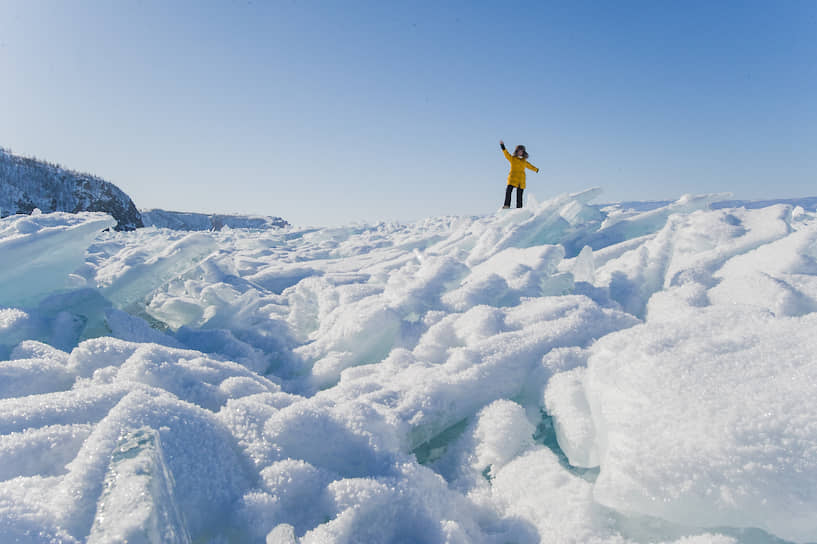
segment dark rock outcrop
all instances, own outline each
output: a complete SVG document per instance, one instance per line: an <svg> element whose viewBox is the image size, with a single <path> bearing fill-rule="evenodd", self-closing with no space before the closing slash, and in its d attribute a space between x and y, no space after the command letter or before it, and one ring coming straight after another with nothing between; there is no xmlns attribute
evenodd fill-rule
<svg viewBox="0 0 817 544"><path fill-rule="evenodd" d="M21 213L31 213L36 207L45 213L59 211L75 213L82 211L104 212L110 214L117 222L116 230L132 230L143 226L141 215L129 196L113 184L98 177L73 171L60 166L32 158L20 157L0 148L0 217Z"/></svg>

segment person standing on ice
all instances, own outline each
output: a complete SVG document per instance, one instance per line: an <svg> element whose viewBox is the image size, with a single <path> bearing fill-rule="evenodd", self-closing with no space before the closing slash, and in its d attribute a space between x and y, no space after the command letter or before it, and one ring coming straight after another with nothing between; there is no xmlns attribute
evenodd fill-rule
<svg viewBox="0 0 817 544"><path fill-rule="evenodd" d="M508 176L505 199L503 209L510 209L512 191L515 186L517 190L517 208L523 208L523 192L526 186L526 169L532 170L538 173L539 169L531 164L527 161L528 155L524 145L518 145L512 155L506 150L504 142L500 139L500 146L506 158L510 163L510 172Z"/></svg>

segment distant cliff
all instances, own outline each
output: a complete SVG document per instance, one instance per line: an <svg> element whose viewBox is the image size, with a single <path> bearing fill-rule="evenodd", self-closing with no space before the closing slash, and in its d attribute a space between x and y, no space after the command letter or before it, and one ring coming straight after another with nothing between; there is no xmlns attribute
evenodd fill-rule
<svg viewBox="0 0 817 544"><path fill-rule="evenodd" d="M141 210L142 218L145 226L152 226L177 230L189 230L193 231L210 230L220 230L224 227L236 229L265 229L286 227L290 224L280 217L210 214L168 211L159 209Z"/></svg>
<svg viewBox="0 0 817 544"><path fill-rule="evenodd" d="M82 211L104 212L110 214L117 221L116 230L132 230L144 226L140 213L129 196L113 184L98 177L73 171L54 164L15 155L0 147L0 217L21 213L29 213L37 207L43 212L61 211L74 213Z"/></svg>

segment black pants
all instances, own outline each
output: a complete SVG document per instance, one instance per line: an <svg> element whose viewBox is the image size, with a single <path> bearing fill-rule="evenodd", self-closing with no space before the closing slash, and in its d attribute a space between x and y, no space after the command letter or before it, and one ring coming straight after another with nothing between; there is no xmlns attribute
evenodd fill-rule
<svg viewBox="0 0 817 544"><path fill-rule="evenodd" d="M507 185L505 198L504 205L506 207L510 207L511 201L511 196L514 186L510 185ZM524 189L520 188L516 188L517 190L516 198L517 208L523 208L523 193Z"/></svg>

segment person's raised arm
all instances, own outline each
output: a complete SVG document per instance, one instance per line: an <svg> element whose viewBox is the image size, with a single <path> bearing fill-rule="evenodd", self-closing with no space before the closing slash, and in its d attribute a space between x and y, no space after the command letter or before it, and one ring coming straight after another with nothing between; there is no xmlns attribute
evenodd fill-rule
<svg viewBox="0 0 817 544"><path fill-rule="evenodd" d="M506 150L505 145L503 140L500 140L500 146L502 151L506 158L506 159L510 160L512 158L511 157L510 153Z"/></svg>

